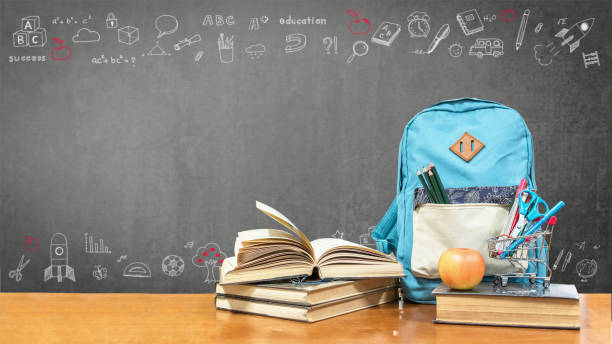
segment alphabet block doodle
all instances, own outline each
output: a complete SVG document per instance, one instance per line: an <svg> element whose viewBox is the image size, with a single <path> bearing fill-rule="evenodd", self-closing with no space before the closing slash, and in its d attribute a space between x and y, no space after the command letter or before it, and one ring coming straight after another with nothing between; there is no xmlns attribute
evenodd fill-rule
<svg viewBox="0 0 612 344"><path fill-rule="evenodd" d="M28 45L28 33L20 30L13 33L13 43L14 47L27 47Z"/></svg>
<svg viewBox="0 0 612 344"><path fill-rule="evenodd" d="M40 17L38 16L28 16L21 19L21 27L23 31L29 32L33 32L40 28Z"/></svg>
<svg viewBox="0 0 612 344"><path fill-rule="evenodd" d="M30 33L28 33L28 43L30 47L44 47L47 41L46 31L44 28L40 28L35 31Z"/></svg>

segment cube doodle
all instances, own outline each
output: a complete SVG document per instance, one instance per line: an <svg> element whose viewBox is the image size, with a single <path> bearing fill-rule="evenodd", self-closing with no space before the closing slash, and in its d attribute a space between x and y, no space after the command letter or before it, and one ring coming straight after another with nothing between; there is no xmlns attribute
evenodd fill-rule
<svg viewBox="0 0 612 344"><path fill-rule="evenodd" d="M46 31L44 28L40 28L36 30L36 31L28 33L28 43L30 47L44 47L47 41Z"/></svg>
<svg viewBox="0 0 612 344"><path fill-rule="evenodd" d="M24 31L29 32L33 32L40 28L40 17L38 16L30 16L22 18L21 23L21 29Z"/></svg>
<svg viewBox="0 0 612 344"><path fill-rule="evenodd" d="M21 29L13 33L13 47L45 47L47 40L46 29L40 27L40 16L28 16L21 19Z"/></svg>
<svg viewBox="0 0 612 344"><path fill-rule="evenodd" d="M13 43L14 47L27 47L28 45L28 33L21 30L19 30L14 33L13 34Z"/></svg>
<svg viewBox="0 0 612 344"><path fill-rule="evenodd" d="M125 26L119 29L118 30L118 40L119 42L124 44L131 45L138 41L139 39L139 29L135 27L129 26Z"/></svg>

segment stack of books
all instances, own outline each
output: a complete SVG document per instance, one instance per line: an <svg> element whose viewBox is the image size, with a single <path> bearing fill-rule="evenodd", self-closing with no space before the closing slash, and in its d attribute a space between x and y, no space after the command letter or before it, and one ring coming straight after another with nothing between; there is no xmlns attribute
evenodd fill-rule
<svg viewBox="0 0 612 344"><path fill-rule="evenodd" d="M309 241L302 231L281 213L258 201L255 206L261 211L286 227L290 232L274 229L257 229L239 232L235 244L235 256L224 260L220 273L220 282L217 286L215 304L218 309L257 314L303 321L312 322L393 301L398 299L398 277L404 276L402 265L393 257L370 248L341 239L327 238Z"/></svg>

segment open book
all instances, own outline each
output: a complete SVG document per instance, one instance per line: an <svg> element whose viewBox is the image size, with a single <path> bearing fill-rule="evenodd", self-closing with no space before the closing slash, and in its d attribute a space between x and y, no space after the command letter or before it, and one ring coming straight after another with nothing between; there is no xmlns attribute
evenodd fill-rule
<svg viewBox="0 0 612 344"><path fill-rule="evenodd" d="M255 202L258 209L287 228L291 232L275 229L256 229L239 232L235 244L235 256L224 260L220 275L221 284L242 283L309 276L316 272L321 279L348 279L382 277L397 277L404 276L402 265L393 257L367 247L344 240L330 238L326 238L309 241L302 231L280 212L260 202Z"/></svg>

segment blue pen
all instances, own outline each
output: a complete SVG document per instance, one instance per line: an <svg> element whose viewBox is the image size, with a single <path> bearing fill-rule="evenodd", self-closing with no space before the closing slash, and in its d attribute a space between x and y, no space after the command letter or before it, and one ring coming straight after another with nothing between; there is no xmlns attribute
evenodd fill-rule
<svg viewBox="0 0 612 344"><path fill-rule="evenodd" d="M560 201L552 208L536 223L527 230L522 236L527 236L531 235L537 231L543 224L547 222L549 218L556 214L559 210L565 206L565 203L562 201ZM521 239L513 241L513 243L502 253L501 258L503 259L511 252L512 252L520 245L525 241L525 238L521 238Z"/></svg>

